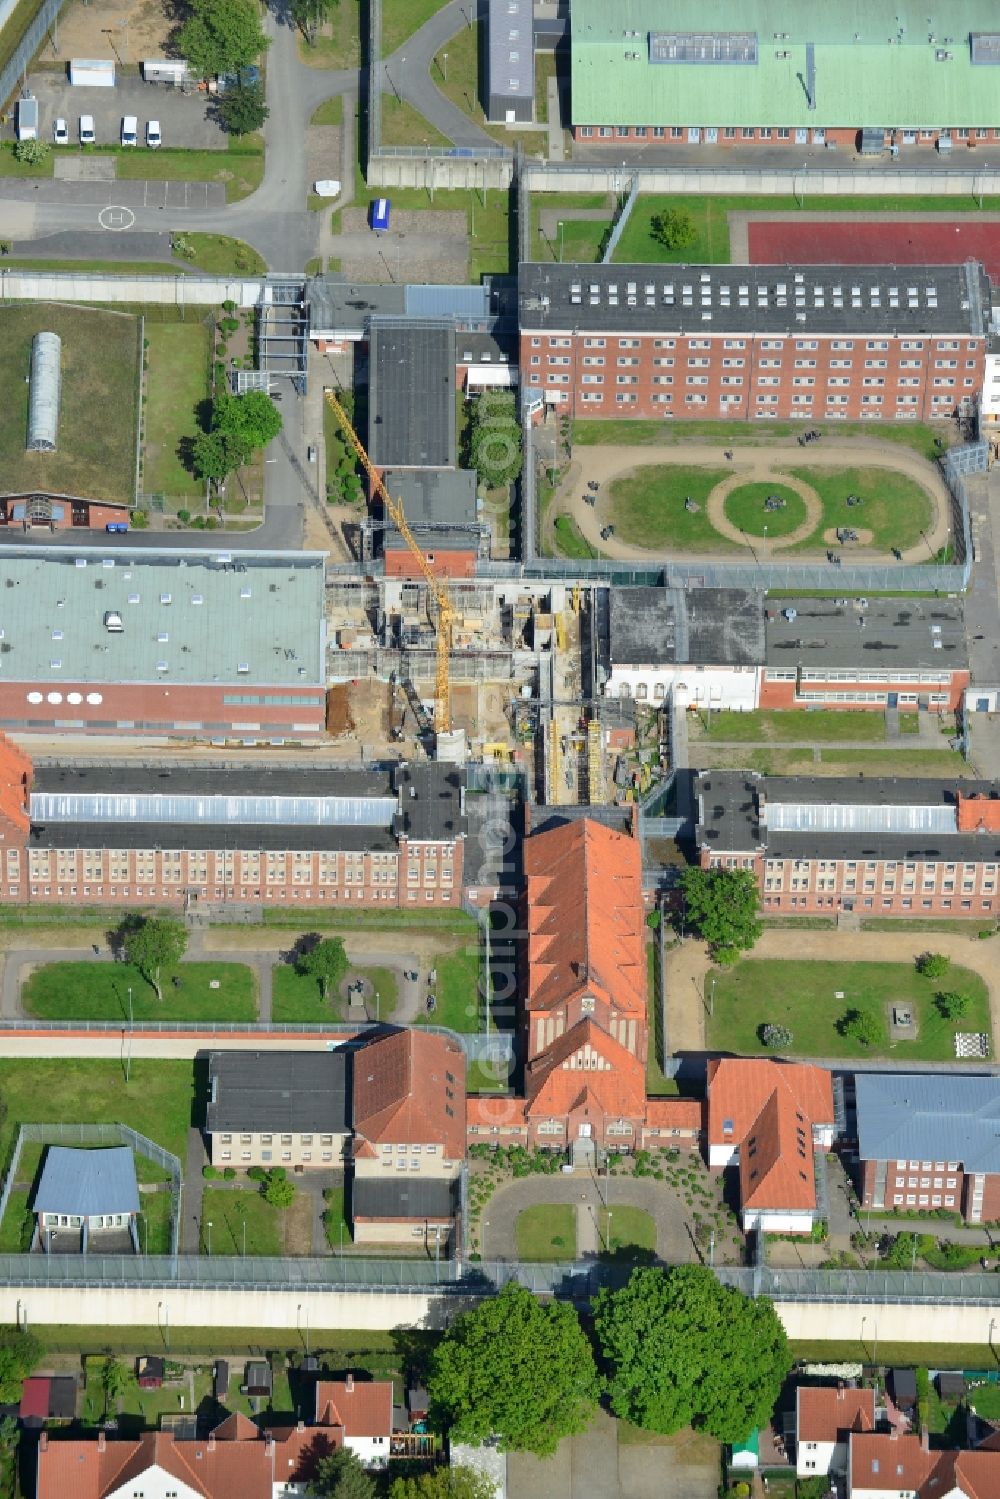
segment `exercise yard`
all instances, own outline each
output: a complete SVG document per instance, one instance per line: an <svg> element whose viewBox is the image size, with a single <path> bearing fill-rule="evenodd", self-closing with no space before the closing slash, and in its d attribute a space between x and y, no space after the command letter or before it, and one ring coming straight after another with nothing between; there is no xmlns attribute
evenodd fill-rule
<svg viewBox="0 0 1000 1499"><path fill-rule="evenodd" d="M131 503L134 497L137 425L141 360L141 320L131 314L50 304L32 304L0 308L0 345L5 353L0 368L0 490L7 494L36 492ZM39 331L54 331L61 340L61 386L56 452L26 452L29 398L29 372L33 336Z"/></svg>

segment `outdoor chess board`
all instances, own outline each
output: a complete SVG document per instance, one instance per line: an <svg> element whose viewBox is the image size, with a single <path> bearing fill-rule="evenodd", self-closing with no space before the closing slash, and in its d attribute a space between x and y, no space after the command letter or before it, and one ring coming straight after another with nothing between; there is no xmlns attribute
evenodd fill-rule
<svg viewBox="0 0 1000 1499"><path fill-rule="evenodd" d="M989 1056L990 1047L989 1036L984 1033L955 1033L955 1054L957 1058L985 1058Z"/></svg>

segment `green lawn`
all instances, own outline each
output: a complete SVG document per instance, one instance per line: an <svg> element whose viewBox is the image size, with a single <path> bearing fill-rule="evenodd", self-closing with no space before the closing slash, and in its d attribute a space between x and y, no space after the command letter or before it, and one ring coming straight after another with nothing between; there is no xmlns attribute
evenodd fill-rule
<svg viewBox="0 0 1000 1499"><path fill-rule="evenodd" d="M919 721L919 713L912 711L901 711L899 717L899 729L901 734L908 735L918 734L920 726Z"/></svg>
<svg viewBox="0 0 1000 1499"><path fill-rule="evenodd" d="M699 440L717 449L722 444L759 446L787 440L800 434L802 424L789 422L720 421L716 422L611 418L607 419L576 419L573 424L573 443L583 445L615 445L628 447ZM927 424L882 422L828 423L816 422L814 428L834 440L860 437L903 444L932 462L940 451L936 444L937 436L949 447L955 432L943 423L938 429Z"/></svg>
<svg viewBox="0 0 1000 1499"><path fill-rule="evenodd" d="M270 1206L258 1190L249 1188L225 1189L206 1187L204 1191L201 1224L201 1253L208 1254L210 1240L212 1256L237 1256L243 1253L243 1224L246 1224L246 1254L257 1256L281 1256L284 1251L282 1220L285 1211Z"/></svg>
<svg viewBox="0 0 1000 1499"><path fill-rule="evenodd" d="M613 481L610 486L613 519L617 535L624 541L649 548L669 546L682 550L733 550L733 544L722 538L708 520L705 509L708 496L712 489L728 475L723 470L669 465L648 465ZM688 497L700 507L696 512L689 512L684 507Z"/></svg>
<svg viewBox="0 0 1000 1499"><path fill-rule="evenodd" d="M327 1024L344 1019L343 1003L335 992L329 1000L323 998L321 987L317 979L310 975L300 973L291 963L277 963L272 970L272 1018L274 1022L321 1024Z"/></svg>
<svg viewBox="0 0 1000 1499"><path fill-rule="evenodd" d="M747 534L758 537L782 537L789 534L807 520L806 504L795 491L783 484L768 481L743 484L731 491L724 503L724 513L729 521ZM784 508L769 511L764 507L767 499L773 496L785 501ZM808 544L815 545L814 537Z"/></svg>
<svg viewBox="0 0 1000 1499"><path fill-rule="evenodd" d="M147 401L145 415L143 486L146 492L182 497L201 497L205 486L196 479L177 452L182 439L192 437L198 430L197 407L207 399L209 392L210 330L203 323L193 320L185 323L149 324L146 329L148 368L146 376Z"/></svg>
<svg viewBox="0 0 1000 1499"><path fill-rule="evenodd" d="M68 271L82 274L125 275L184 275L188 272L178 263L171 261L145 262L107 261L69 258L63 259L4 257L0 263L2 270L22 270L42 272L59 272Z"/></svg>
<svg viewBox="0 0 1000 1499"><path fill-rule="evenodd" d="M443 0L384 0L382 8L382 39L381 56L386 57L397 50L408 38L442 8Z"/></svg>
<svg viewBox="0 0 1000 1499"><path fill-rule="evenodd" d="M559 515L553 522L555 537L555 550L557 555L578 560L592 560L601 555L583 535L574 519L567 515Z"/></svg>
<svg viewBox="0 0 1000 1499"><path fill-rule="evenodd" d="M298 39L299 58L309 66L324 69L337 69L357 67L361 60L361 16L363 7L367 17L366 0L339 0L324 23L320 27L312 44L300 35ZM314 120L313 123L334 123L330 121L323 122Z"/></svg>
<svg viewBox="0 0 1000 1499"><path fill-rule="evenodd" d="M611 1252L628 1248L634 1248L656 1252L656 1229L654 1220L646 1211L630 1206L615 1206L613 1200L609 1209L599 1208L599 1232L601 1243Z"/></svg>
<svg viewBox="0 0 1000 1499"><path fill-rule="evenodd" d="M801 468L790 470L794 475L815 489L823 505L822 530L838 526L848 526L873 532L870 545L887 550L893 547L904 549L917 543L932 523L933 509L931 498L925 489L908 475L877 467L830 470ZM848 495L857 495L864 501L861 506L848 507L845 500ZM799 548L815 545L815 539L798 544Z"/></svg>
<svg viewBox="0 0 1000 1499"><path fill-rule="evenodd" d="M548 109L547 92L549 79L557 75L556 57L554 51L546 51L536 50L535 57L535 118L537 123L548 123Z"/></svg>
<svg viewBox="0 0 1000 1499"><path fill-rule="evenodd" d="M783 749L778 747L757 750L729 749L721 744L709 750L702 748L701 759L715 768L755 770L765 775L855 776L859 775L908 777L937 776L967 779L975 777L973 767L964 760L960 753L947 750L859 749L823 748L816 757L810 749Z"/></svg>
<svg viewBox="0 0 1000 1499"><path fill-rule="evenodd" d="M102 154L113 154L117 157L116 174L119 180L137 179L221 182L225 185L227 203L243 199L259 187L263 177L265 162L263 142L259 136L248 136L238 140L230 136L226 150L195 150L162 148L155 153L110 147ZM201 269L212 269L206 265L201 265Z"/></svg>
<svg viewBox="0 0 1000 1499"><path fill-rule="evenodd" d="M780 711L757 710L749 712L721 711L711 713L707 726L707 736L712 740L748 743L752 742L834 740L869 740L880 743L885 741L885 720L881 713L870 712L794 710Z"/></svg>
<svg viewBox="0 0 1000 1499"><path fill-rule="evenodd" d="M383 94L381 106L381 145L450 147L451 141L439 131L405 100L397 100L393 94Z"/></svg>
<svg viewBox="0 0 1000 1499"><path fill-rule="evenodd" d="M200 232L184 232L183 243L195 253L181 256L186 264L213 275L228 276L262 276L267 270L266 263L257 251L243 241L219 234ZM180 235L174 239L179 252Z"/></svg>
<svg viewBox="0 0 1000 1499"><path fill-rule="evenodd" d="M171 1244L172 1193L168 1190L154 1193L142 1193L140 1197L141 1209L138 1226L139 1243L141 1251L150 1255L169 1255Z"/></svg>
<svg viewBox="0 0 1000 1499"><path fill-rule="evenodd" d="M731 211L747 210L765 213L794 212L800 209L799 201L793 196L763 197L759 195L640 195L618 246L613 260L623 263L729 263L730 245L727 214ZM804 219L821 212L856 213L942 211L942 199L928 194L914 197L836 197L806 196L802 211ZM651 217L670 209L680 210L691 218L695 231L694 242L681 250L669 251L651 236ZM962 214L979 212L978 199L947 199L947 211ZM989 200L983 199L983 211L989 211Z"/></svg>
<svg viewBox="0 0 1000 1499"><path fill-rule="evenodd" d="M129 1019L129 987L132 992L132 1012L135 1020L193 1020L254 1021L257 1015L255 976L251 968L235 963L182 963L174 976L165 972L161 980L164 997L162 1003L136 968L124 963L82 962L50 963L34 970L22 988L22 1000L26 1013L41 1019L56 1020L80 1019L119 1022ZM218 980L218 990L209 986Z"/></svg>
<svg viewBox="0 0 1000 1499"><path fill-rule="evenodd" d="M792 1055L834 1057L891 1056L893 1060L954 1060L954 1031L991 1031L987 990L982 978L968 970L954 965L943 980L930 980L919 975L912 964L761 960L750 959L706 979L706 996L714 983L714 1015L707 1020L707 1047L746 1054L766 1053L757 1031L765 1022L785 1025L793 1034ZM837 1021L852 1008L873 1014L882 1028L882 1043L867 1049L837 1030ZM918 1020L917 1040L889 1043L887 1004L900 1003L912 1007ZM943 1020L934 1003L935 994L943 989L965 993L973 1002L968 1016L959 1022Z"/></svg>
<svg viewBox="0 0 1000 1499"><path fill-rule="evenodd" d="M662 1071L659 1058L662 1052L662 1044L659 989L657 978L656 940L647 944L647 1007L649 1034L646 1074L646 1092L649 1097L677 1096L679 1091L676 1081L665 1077Z"/></svg>
<svg viewBox="0 0 1000 1499"><path fill-rule="evenodd" d="M188 1128L193 1121L194 1069L190 1060L133 1059L129 1085L125 1083L123 1066L119 1060L61 1058L0 1058L0 1095L7 1109L0 1120L0 1160L8 1159L20 1123L121 1122L152 1138L181 1159L185 1159Z"/></svg>
<svg viewBox="0 0 1000 1499"><path fill-rule="evenodd" d="M496 1064L484 1061L473 1061L468 1063L466 1077L466 1091L470 1094L504 1092L512 1084L506 1063Z"/></svg>
<svg viewBox="0 0 1000 1499"><path fill-rule="evenodd" d="M0 342L5 354L0 366L0 407L6 414L0 429L0 469L7 492L39 490L130 502L134 497L136 429L141 355L139 319L124 313L47 303L4 306L0 311ZM28 377L33 335L42 329L54 332L61 337L61 390L56 452L25 452L29 394ZM95 420L95 412L114 413L114 421Z"/></svg>
<svg viewBox="0 0 1000 1499"><path fill-rule="evenodd" d="M436 958L437 980L433 991L438 999L434 1013L418 1015L417 1021L446 1027L458 1032L477 1033L481 1028L480 962L478 948L475 947Z"/></svg>
<svg viewBox="0 0 1000 1499"><path fill-rule="evenodd" d="M0 1226L0 1252L14 1254L25 1253L29 1250L35 1222L34 1214L29 1211L30 1192L26 1189L15 1188L11 1191L8 1201L7 1208Z"/></svg>
<svg viewBox="0 0 1000 1499"><path fill-rule="evenodd" d="M478 919L461 910L444 908L424 910L415 907L383 910L315 910L308 914L308 930L349 932L361 929L409 932L425 930L438 934L445 932L472 939L479 928ZM303 929L303 916L301 911L270 909L263 911L263 926ZM4 924L5 910L0 906L0 926ZM105 914L98 918L106 923L109 917ZM36 908L21 908L28 911Z"/></svg>
<svg viewBox="0 0 1000 1499"><path fill-rule="evenodd" d="M344 1213L344 1187L324 1189L323 1196L325 1207L323 1215L324 1230L328 1244L333 1251L338 1252L342 1245L347 1248L353 1241L350 1224Z"/></svg>
<svg viewBox="0 0 1000 1499"><path fill-rule="evenodd" d="M565 1204L539 1204L523 1210L518 1216L516 1223L516 1238L518 1257L526 1262L574 1260L576 1256L576 1215L574 1206Z"/></svg>

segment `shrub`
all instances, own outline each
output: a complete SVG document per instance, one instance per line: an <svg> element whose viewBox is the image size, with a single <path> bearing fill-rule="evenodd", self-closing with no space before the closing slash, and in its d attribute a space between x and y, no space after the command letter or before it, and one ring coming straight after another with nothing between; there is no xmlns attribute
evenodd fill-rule
<svg viewBox="0 0 1000 1499"><path fill-rule="evenodd" d="M236 1167L228 1166L223 1169L223 1176L225 1180L230 1181L235 1179L237 1175Z"/></svg>
<svg viewBox="0 0 1000 1499"><path fill-rule="evenodd" d="M946 954L931 952L926 952L918 956L916 963L917 971L923 976L930 978L938 978L943 977L950 967L951 960Z"/></svg>
<svg viewBox="0 0 1000 1499"><path fill-rule="evenodd" d="M219 1178L220 1173L212 1164L205 1164L202 1169L202 1177L208 1180L215 1180Z"/></svg>
<svg viewBox="0 0 1000 1499"><path fill-rule="evenodd" d="M971 998L966 994L954 991L944 991L937 994L935 998L935 1005L942 1017L948 1020L960 1020L967 1015L971 1007Z"/></svg>
<svg viewBox="0 0 1000 1499"><path fill-rule="evenodd" d="M877 1045L882 1039L882 1027L877 1017L870 1011L853 1008L845 1013L837 1023L837 1028L841 1035L851 1038L866 1047Z"/></svg>
<svg viewBox="0 0 1000 1499"><path fill-rule="evenodd" d="M177 515L178 520L183 524L186 524L190 521L191 517L190 511L184 508L178 510Z"/></svg>
<svg viewBox="0 0 1000 1499"><path fill-rule="evenodd" d="M760 1026L759 1033L760 1039L763 1045L772 1050L786 1050L790 1048L793 1042L793 1034L788 1028L779 1024L767 1023Z"/></svg>
<svg viewBox="0 0 1000 1499"><path fill-rule="evenodd" d="M268 1175L267 1171L262 1166L252 1166L247 1170L247 1175L250 1180L259 1181L265 1181Z"/></svg>

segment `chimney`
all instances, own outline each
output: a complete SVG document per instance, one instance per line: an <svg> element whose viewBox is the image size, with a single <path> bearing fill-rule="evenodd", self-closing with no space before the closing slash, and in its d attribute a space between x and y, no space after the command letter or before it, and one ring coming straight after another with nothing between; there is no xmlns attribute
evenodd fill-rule
<svg viewBox="0 0 1000 1499"><path fill-rule="evenodd" d="M39 1434L38 1449L40 1451L47 1451L48 1441L47 1434L44 1430Z"/></svg>
<svg viewBox="0 0 1000 1499"><path fill-rule="evenodd" d="M272 1458L274 1451L274 1439L272 1434L269 1430L265 1435L265 1453L268 1458Z"/></svg>
<svg viewBox="0 0 1000 1499"><path fill-rule="evenodd" d="M929 1452L929 1431L927 1423L922 1423L920 1431L920 1442L921 1450L926 1453Z"/></svg>
<svg viewBox="0 0 1000 1499"><path fill-rule="evenodd" d="M212 1453L215 1450L216 1440L214 1433L209 1433L207 1441L207 1450Z"/></svg>
<svg viewBox="0 0 1000 1499"><path fill-rule="evenodd" d="M296 1431L300 1433L304 1432L305 1428L305 1424L303 1420L299 1419L296 1425Z"/></svg>
<svg viewBox="0 0 1000 1499"><path fill-rule="evenodd" d="M345 1389L347 1394L353 1394L354 1390L354 1381L353 1374L349 1372L346 1376L345 1383Z"/></svg>
<svg viewBox="0 0 1000 1499"><path fill-rule="evenodd" d="M102 1428L98 1434L97 1449L100 1454L106 1451L106 1433Z"/></svg>
<svg viewBox="0 0 1000 1499"><path fill-rule="evenodd" d="M899 1433L897 1425L891 1425L889 1436L891 1441L895 1441L898 1440Z"/></svg>
<svg viewBox="0 0 1000 1499"><path fill-rule="evenodd" d="M842 1382L838 1384L837 1391L837 1397L838 1401L844 1401L845 1397L845 1386Z"/></svg>

